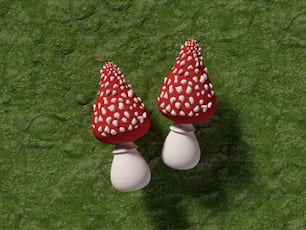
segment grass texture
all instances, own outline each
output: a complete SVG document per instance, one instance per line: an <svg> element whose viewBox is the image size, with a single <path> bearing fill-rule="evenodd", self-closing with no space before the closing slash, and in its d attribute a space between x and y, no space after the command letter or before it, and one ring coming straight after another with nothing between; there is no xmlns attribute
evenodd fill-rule
<svg viewBox="0 0 306 230"><path fill-rule="evenodd" d="M61 229L144 230L183 229L198 230L281 229L297 230L306 229L306 151L305 147L306 81L306 1L267 0L251 1L233 0L199 1L138 1L58 0L40 1L28 0L20 1L0 0L0 7L0 229L44 230ZM137 95L141 97L150 113L152 124L149 133L136 142L140 151L151 168L152 180L148 187L140 191L128 193L121 193L112 188L109 178L113 146L100 143L92 136L90 125L92 109L98 88L99 70L105 61L112 61L118 65ZM188 171L178 171L165 167L160 158L162 145L171 123L158 113L156 103L156 98L164 77L168 74L183 43L188 38L198 39L217 97L217 112L211 120L196 126L196 132L202 151L202 157L198 167Z"/></svg>

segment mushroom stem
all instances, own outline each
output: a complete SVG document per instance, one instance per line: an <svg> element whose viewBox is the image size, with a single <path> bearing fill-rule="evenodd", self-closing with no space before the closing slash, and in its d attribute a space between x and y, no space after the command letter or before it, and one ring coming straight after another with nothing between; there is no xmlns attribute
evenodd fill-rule
<svg viewBox="0 0 306 230"><path fill-rule="evenodd" d="M149 182L151 178L150 170L147 164L143 158L138 151L136 146L134 142L126 142L124 143L116 144L113 152L114 156L111 168L111 182L114 188L115 188L119 191L124 192L134 191L142 188L146 186Z"/></svg>
<svg viewBox="0 0 306 230"><path fill-rule="evenodd" d="M200 147L196 137L194 133L195 129L192 124L175 123L170 126L170 131L171 130L165 140L162 151L162 158L165 164L171 168L181 170L185 170L190 169L194 167L198 164L201 155L200 151Z"/></svg>

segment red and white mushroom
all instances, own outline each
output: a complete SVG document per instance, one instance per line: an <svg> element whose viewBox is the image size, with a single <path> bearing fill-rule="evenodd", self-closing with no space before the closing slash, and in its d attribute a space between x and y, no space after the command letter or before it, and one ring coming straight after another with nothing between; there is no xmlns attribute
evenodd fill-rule
<svg viewBox="0 0 306 230"><path fill-rule="evenodd" d="M190 169L197 165L200 159L200 148L197 140L194 134L194 124L202 122L212 117L216 110L216 100L214 90L209 78L207 69L204 64L203 58L201 55L201 49L195 39L189 39L182 46L175 64L172 68L170 73L165 79L158 96L158 109L165 117L175 122L170 128L171 130L164 143L162 155L164 162L170 167L178 169Z"/></svg>
<svg viewBox="0 0 306 230"><path fill-rule="evenodd" d="M145 186L149 183L151 176L150 169L142 157L137 150L137 146L132 142L143 136L148 130L150 126L150 121L148 113L139 97L135 94L130 85L126 83L123 75L117 66L111 62L107 62L103 66L100 72L101 76L99 84L99 93L98 91L96 102L93 106L92 123L91 121L93 135L101 142L115 145L114 154L111 170L111 181L113 186L120 191L131 191L139 189Z"/></svg>

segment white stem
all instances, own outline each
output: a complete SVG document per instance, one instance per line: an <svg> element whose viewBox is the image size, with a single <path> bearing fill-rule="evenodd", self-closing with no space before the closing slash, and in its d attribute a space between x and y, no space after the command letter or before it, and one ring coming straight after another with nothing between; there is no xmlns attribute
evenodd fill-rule
<svg viewBox="0 0 306 230"><path fill-rule="evenodd" d="M193 125L191 124L174 123L174 124L170 126L170 130L171 130L165 140L163 147L162 154L162 158L165 164L170 167L175 169L182 170L190 169L194 167L198 164L201 155L200 151L200 147L196 137L194 133L195 129Z"/></svg>
<svg viewBox="0 0 306 230"><path fill-rule="evenodd" d="M147 164L143 158L138 151L136 145L132 142L127 142L115 145L115 148L113 152L114 156L111 169L111 182L114 188L115 188L119 191L125 192L134 191L142 188L146 186L149 182L151 178L150 170Z"/></svg>

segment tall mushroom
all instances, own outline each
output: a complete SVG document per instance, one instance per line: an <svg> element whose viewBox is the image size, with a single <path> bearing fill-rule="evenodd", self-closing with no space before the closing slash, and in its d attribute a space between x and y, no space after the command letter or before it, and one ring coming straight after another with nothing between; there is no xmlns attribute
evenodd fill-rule
<svg viewBox="0 0 306 230"><path fill-rule="evenodd" d="M165 79L158 96L158 109L164 116L174 122L170 127L170 132L165 140L162 152L162 158L166 165L172 168L184 170L192 168L196 166L200 159L200 149L199 144L194 133L195 129L193 124L202 122L209 119L216 112L216 104L215 93L208 76L208 71L204 64L203 59L200 53L201 49L195 39L189 39L182 46L176 61L169 74Z"/></svg>
<svg viewBox="0 0 306 230"><path fill-rule="evenodd" d="M150 126L150 121L148 113L140 99L133 91L130 85L127 84L118 67L111 62L106 62L100 71L101 75L96 102L93 106L92 122L92 131L95 138L104 143L116 145L113 151L114 156L111 169L111 183L117 190L126 192L136 190L144 187L149 183L151 176L150 169L142 157L137 150L137 146L132 142L143 136L148 130Z"/></svg>

